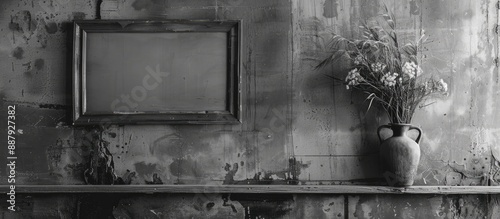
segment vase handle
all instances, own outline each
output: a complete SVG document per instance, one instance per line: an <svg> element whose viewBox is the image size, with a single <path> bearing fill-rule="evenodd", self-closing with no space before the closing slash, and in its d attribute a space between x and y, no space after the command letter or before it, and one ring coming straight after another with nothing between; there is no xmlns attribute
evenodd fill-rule
<svg viewBox="0 0 500 219"><path fill-rule="evenodd" d="M422 131L420 128L414 126L410 126L409 130L413 130L413 129L418 131L419 133L419 134L415 141L418 145L421 139Z"/></svg>
<svg viewBox="0 0 500 219"><path fill-rule="evenodd" d="M377 131L378 137L381 143L382 142L385 140L382 140L382 138L380 134L380 131L385 128L393 130L391 128L391 126L387 125L383 125L379 126L379 127Z"/></svg>

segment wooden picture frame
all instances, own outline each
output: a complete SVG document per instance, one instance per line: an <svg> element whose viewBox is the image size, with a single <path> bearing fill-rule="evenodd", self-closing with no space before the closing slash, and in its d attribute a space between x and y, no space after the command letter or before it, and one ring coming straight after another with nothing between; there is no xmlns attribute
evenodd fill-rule
<svg viewBox="0 0 500 219"><path fill-rule="evenodd" d="M73 51L73 125L129 124L236 124L241 122L240 61L241 37L241 21L233 21L138 20L87 20L74 22Z"/></svg>

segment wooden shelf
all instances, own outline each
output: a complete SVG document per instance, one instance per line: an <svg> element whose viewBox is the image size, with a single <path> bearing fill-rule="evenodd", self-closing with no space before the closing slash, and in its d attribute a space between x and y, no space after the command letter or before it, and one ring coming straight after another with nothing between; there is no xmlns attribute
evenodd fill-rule
<svg viewBox="0 0 500 219"><path fill-rule="evenodd" d="M213 185L16 185L15 194L22 193L29 194L66 193L133 193L144 194L167 193L189 193L193 194L200 193L264 193L287 194L500 194L500 186L414 186L403 188L379 186L341 185L219 185L221 186ZM4 195L9 189L9 185L1 185L0 188Z"/></svg>

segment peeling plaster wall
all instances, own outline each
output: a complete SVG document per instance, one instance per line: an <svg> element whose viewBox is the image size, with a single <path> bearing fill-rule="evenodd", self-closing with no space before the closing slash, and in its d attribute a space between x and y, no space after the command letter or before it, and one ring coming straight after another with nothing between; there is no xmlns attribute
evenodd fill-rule
<svg viewBox="0 0 500 219"><path fill-rule="evenodd" d="M498 166L498 114L495 110L498 106L499 72L496 62L498 55L498 38L495 29L498 22L497 1L424 1L406 0L387 3L388 8L395 13L400 41L415 40L423 33L428 37L428 43L424 45L420 60L424 74L431 73L437 78L443 78L449 85L448 96L435 96L427 102L431 105L417 110L413 123L424 130L421 146L422 156L416 183L420 185L497 185ZM383 2L359 0L347 1L306 1L294 0L293 5L293 74L294 108L293 130L294 154L297 160L310 164L308 169L303 170L298 180L310 179L329 184L332 179L349 181L377 177L377 165L378 141L375 130L380 125L389 121L381 110L366 111L368 104L360 93L351 93L342 86L332 87L332 82L324 74L344 78L347 73L344 62L330 68L319 72L312 67L328 54L324 49L332 32L355 39L360 37L358 23L381 12Z"/></svg>
<svg viewBox="0 0 500 219"><path fill-rule="evenodd" d="M289 77L291 58L291 45L290 30L291 23L290 4L286 1L190 1L186 2L137 0L138 1L103 1L101 9L103 19L200 19L223 20L242 20L243 36L242 56L243 94L243 124L234 126L222 125L196 126L189 125L167 126L129 126L111 127L104 131L103 140L109 143L115 163L115 173L120 176L134 172L132 183L141 184L152 180L154 174L165 184L204 184L208 183L223 184L234 184L249 181L253 182L292 179L296 176L289 169L289 159L293 154L290 147L290 115L291 90Z"/></svg>
<svg viewBox="0 0 500 219"><path fill-rule="evenodd" d="M324 73L344 78L343 63L323 72L314 70L313 66L327 54L323 49L331 32L354 38L359 37L358 23L380 12L381 1L361 0L208 0L204 1L158 0L38 0L1 0L0 5L0 90L1 104L0 115L6 115L6 106L16 104L18 129L23 130L17 142L18 164L17 184L199 184L206 185L243 184L383 184L378 171L378 141L375 131L378 126L388 122L383 112L374 109L367 112L363 96L347 92L342 86L334 87ZM242 52L243 98L243 123L239 125L165 125L82 127L71 127L71 22L76 19L201 19L222 20L241 19L244 31ZM387 2L398 18L398 31L405 39L412 39L423 32L433 41L425 47L422 58L424 72L435 72L449 83L449 96L433 99L434 104L418 110L413 123L423 128L422 155L416 185L498 185L500 178L500 148L496 145L500 135L499 102L498 39L495 29L499 19L495 1L443 0L404 0ZM239 194L147 195L55 195L19 195L18 214L14 216L6 211L6 203L0 204L2 216L24 218L91 218L105 215L121 218L313 218L498 218L500 214L497 196L475 195L453 196L431 195L243 195ZM7 173L0 169L0 184L6 184ZM0 160L5 164L6 150L0 150ZM0 126L6 130L4 121Z"/></svg>
<svg viewBox="0 0 500 219"><path fill-rule="evenodd" d="M8 105L16 104L16 129L21 130L23 134L17 137L17 152L19 156L19 162L17 179L19 184L82 184L82 172L86 169L87 158L91 145L86 143L82 137L86 135L86 131L69 126L71 96L70 91L70 71L69 64L72 40L68 37L72 29L72 19L94 19L96 14L96 2L92 0L75 2L66 0L29 1L13 1L7 0L0 3L0 51L1 87L0 94L2 107L0 111L5 116ZM1 184L6 184L7 173L1 170ZM3 130L7 130L5 118L3 115L1 126ZM6 150L1 150L0 155L5 164Z"/></svg>

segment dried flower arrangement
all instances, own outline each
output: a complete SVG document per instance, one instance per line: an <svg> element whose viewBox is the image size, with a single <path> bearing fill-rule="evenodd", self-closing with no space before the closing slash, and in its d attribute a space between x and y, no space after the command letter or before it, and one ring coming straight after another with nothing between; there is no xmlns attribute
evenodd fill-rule
<svg viewBox="0 0 500 219"><path fill-rule="evenodd" d="M330 43L327 48L331 54L317 65L318 69L346 59L351 60L351 66L347 76L343 81L347 89L353 88L362 91L367 94L367 98L370 102L368 109L372 106L373 101L380 103L388 115L391 123L410 123L416 109L426 98L435 93L447 93L447 85L442 79L438 80L433 79L432 75L424 74L417 61L422 44L426 41L424 33L416 42L408 43L404 45L399 44L396 32L396 21L394 15L385 8L385 13L363 23L360 27L363 32L361 40L350 40L338 35L334 34Z"/></svg>

